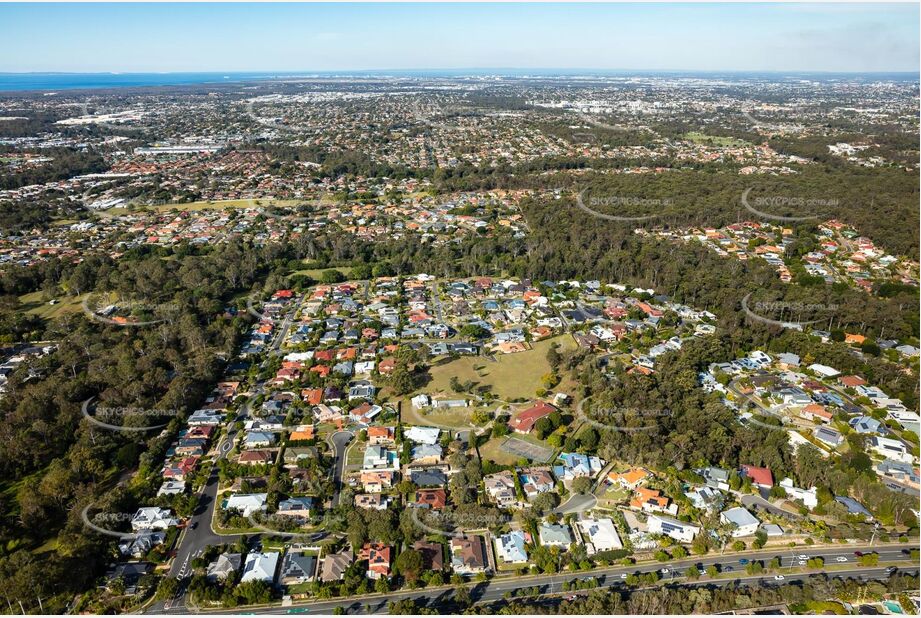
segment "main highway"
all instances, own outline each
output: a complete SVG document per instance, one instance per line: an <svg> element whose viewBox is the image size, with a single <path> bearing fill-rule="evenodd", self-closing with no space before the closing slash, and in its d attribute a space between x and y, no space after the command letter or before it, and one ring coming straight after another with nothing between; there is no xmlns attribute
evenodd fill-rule
<svg viewBox="0 0 921 618"><path fill-rule="evenodd" d="M562 593L564 582L597 578L602 587L626 589L627 575L658 572L662 582L686 586L726 586L734 583L776 585L805 580L811 575L825 573L830 576L868 579L887 579L889 572L889 563L899 563L899 573L918 574L918 562L910 560L910 546L903 544L878 544L872 547L855 545L803 548L781 548L722 555L716 554L658 563L644 563L628 567L618 566L577 573L565 573L515 577L502 577L483 582L470 582L471 596L477 604L503 601L506 595L519 589L537 587L541 597ZM419 590L410 590L340 599L302 602L283 607L279 604L246 608L248 613L263 614L295 613L304 614L332 614L339 606L348 613L387 613L388 602L409 599L419 604L439 608L451 600L455 585ZM768 562L776 557L782 561L781 569L750 576L739 560ZM718 566L722 573L713 579L704 574L696 581L683 580L684 571L691 566L697 566L702 572L710 565ZM881 566L860 566L855 551L877 552ZM823 557L825 567L810 569L799 563L812 557ZM239 614L241 610L206 610L199 607L198 613ZM152 609L151 613L183 613L189 610Z"/></svg>

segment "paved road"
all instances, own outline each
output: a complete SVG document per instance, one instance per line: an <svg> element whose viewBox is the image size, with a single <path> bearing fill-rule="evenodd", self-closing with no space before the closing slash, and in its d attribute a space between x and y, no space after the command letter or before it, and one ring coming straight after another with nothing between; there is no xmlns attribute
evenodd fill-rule
<svg viewBox="0 0 921 618"><path fill-rule="evenodd" d="M855 550L858 546L818 548L780 548L768 551L755 551L724 556L712 555L668 562L627 567L614 567L578 574L541 575L498 579L471 585L473 598L480 603L501 601L506 593L520 588L539 587L542 595L562 592L563 582L598 577L603 587L623 586L623 580L628 574L667 570L662 576L665 580L680 576L690 565L696 565L703 570L710 565L720 565L725 573L730 567L740 577L712 580L705 575L697 582L683 584L691 586L708 585L723 586L742 581L752 583L762 581L769 584L781 583L774 578L781 573L785 582L796 581L809 575L791 572L790 565L799 561L798 556L823 556L827 564L842 567L841 571L830 571L829 575L884 579L887 575L886 567L861 567L856 564ZM430 590L393 592L386 595L370 595L348 599L299 603L287 608L277 605L259 608L248 608L250 612L258 614L289 613L330 614L339 606L349 613L387 613L387 602L408 599L438 608L452 596L453 585ZM909 562L902 570L914 573L918 571L917 563L912 563L906 546L880 545L874 547L883 562ZM783 568L771 574L748 576L738 561L743 555L746 559L767 561L778 556L782 558ZM239 609L214 611L206 613L229 614L241 613ZM837 557L846 558L846 563L835 562ZM674 584L682 584L679 579Z"/></svg>
<svg viewBox="0 0 921 618"><path fill-rule="evenodd" d="M331 503L334 509L338 504L343 485L343 474L345 465L347 460L346 453L346 447L354 436L353 432L344 430L332 434L329 441L335 458L333 478L335 486L334 493Z"/></svg>
<svg viewBox="0 0 921 618"><path fill-rule="evenodd" d="M214 532L211 526L216 506L219 481L217 462L226 457L232 448L238 432L234 429L235 422L248 419L252 398L242 406L236 418L228 427L227 433L218 446L208 478L199 493L199 501L181 538L168 575L180 579L181 583L178 592L172 599L157 602L151 606L151 611L159 609L185 609L185 596L191 573L191 561L201 555L208 546L235 542L243 535L220 535ZM254 397L261 393L261 389L256 389Z"/></svg>
<svg viewBox="0 0 921 618"><path fill-rule="evenodd" d="M568 500L556 508L553 512L562 515L572 513L583 512L594 507L598 500L591 494L572 494Z"/></svg>
<svg viewBox="0 0 921 618"><path fill-rule="evenodd" d="M439 323L445 324L440 296L439 287L437 281L432 281L431 284L432 303L434 308L436 317Z"/></svg>

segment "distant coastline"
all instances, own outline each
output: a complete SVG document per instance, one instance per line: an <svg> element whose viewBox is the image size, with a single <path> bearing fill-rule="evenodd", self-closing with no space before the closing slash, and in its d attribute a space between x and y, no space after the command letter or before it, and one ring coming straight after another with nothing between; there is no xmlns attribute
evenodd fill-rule
<svg viewBox="0 0 921 618"><path fill-rule="evenodd" d="M491 69L435 69L401 70L262 72L114 73L0 73L0 92L50 92L71 90L221 84L268 80L359 77L425 78L440 77L452 78L493 76L514 78L535 77L545 78L558 77L655 77L727 79L779 79L800 80L804 79L825 80L847 79L895 81L918 81L918 74L906 72L865 73L781 72L749 71L695 71L568 69L533 69L495 68Z"/></svg>

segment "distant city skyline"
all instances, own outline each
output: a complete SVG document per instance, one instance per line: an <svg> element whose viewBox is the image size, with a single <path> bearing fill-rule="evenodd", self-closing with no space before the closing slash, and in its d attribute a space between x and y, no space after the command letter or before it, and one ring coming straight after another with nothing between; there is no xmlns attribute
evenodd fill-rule
<svg viewBox="0 0 921 618"><path fill-rule="evenodd" d="M884 4L379 4L0 4L0 32L6 52L0 59L0 72L267 72L533 69L654 71L843 72L917 72L919 68L919 4Z"/></svg>

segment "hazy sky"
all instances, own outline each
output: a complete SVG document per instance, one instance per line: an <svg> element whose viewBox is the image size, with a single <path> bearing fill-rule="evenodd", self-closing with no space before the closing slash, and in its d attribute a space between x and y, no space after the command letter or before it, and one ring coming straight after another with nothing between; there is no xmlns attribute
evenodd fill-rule
<svg viewBox="0 0 921 618"><path fill-rule="evenodd" d="M657 70L898 71L919 71L919 4L279 4L0 4L0 72L57 71L70 72L263 71L465 68L579 68Z"/></svg>

